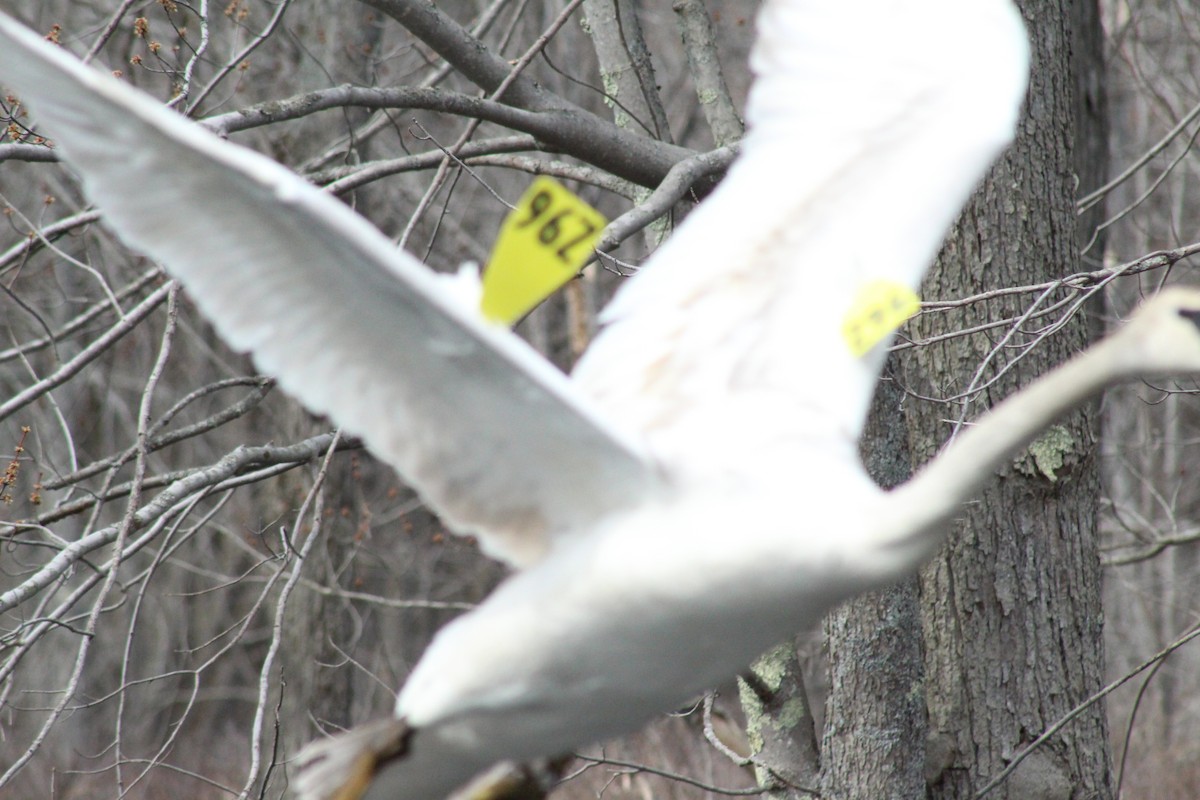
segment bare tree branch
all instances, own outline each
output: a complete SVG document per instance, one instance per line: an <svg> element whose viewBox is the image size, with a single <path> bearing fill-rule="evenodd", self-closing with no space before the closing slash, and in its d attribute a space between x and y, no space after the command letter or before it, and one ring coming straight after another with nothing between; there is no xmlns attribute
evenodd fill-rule
<svg viewBox="0 0 1200 800"><path fill-rule="evenodd" d="M548 148L580 157L621 177L647 187L656 186L675 163L693 154L685 149L632 134L552 94L528 78L521 77L513 81L503 96L504 101L524 110L541 113L542 125L524 127L510 126L534 135L545 142ZM490 52L485 45L431 3L414 0L361 0L389 15L429 46L485 91L494 91L505 81L511 70L507 63Z"/></svg>
<svg viewBox="0 0 1200 800"><path fill-rule="evenodd" d="M698 101L713 134L714 141L718 147L734 143L744 134L744 124L736 109L727 87L717 51L715 34L707 11L702 0L676 0L672 7L677 16L692 79L695 86Z"/></svg>
<svg viewBox="0 0 1200 800"><path fill-rule="evenodd" d="M186 477L176 481L135 513L130 523L132 530L137 530L162 516L192 495L210 491L248 467L267 465L293 465L306 462L325 452L334 441L333 434L324 434L288 447L239 447L208 468L196 470ZM122 529L122 525L110 525L73 542L15 588L0 594L0 614L7 612L60 578L87 554L114 541Z"/></svg>

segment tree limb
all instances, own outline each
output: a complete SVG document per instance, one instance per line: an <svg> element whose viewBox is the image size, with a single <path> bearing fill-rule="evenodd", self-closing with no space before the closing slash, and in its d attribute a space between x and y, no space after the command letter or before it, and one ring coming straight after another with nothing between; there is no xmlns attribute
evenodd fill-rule
<svg viewBox="0 0 1200 800"><path fill-rule="evenodd" d="M543 121L536 127L516 128L539 137L551 149L575 156L647 188L656 186L675 163L694 154L691 150L633 134L551 93L526 76L522 75L512 80L503 94L504 103L531 112ZM428 0L360 0L393 18L483 90L492 92L508 79L512 67Z"/></svg>

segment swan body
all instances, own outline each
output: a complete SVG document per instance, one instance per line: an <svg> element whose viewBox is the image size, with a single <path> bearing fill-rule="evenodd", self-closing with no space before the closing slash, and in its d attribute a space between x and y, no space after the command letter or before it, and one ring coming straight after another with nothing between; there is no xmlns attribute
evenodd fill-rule
<svg viewBox="0 0 1200 800"><path fill-rule="evenodd" d="M959 208L1012 134L1025 88L1028 56L1022 23L1009 1L764 0L752 63L758 77L745 113L751 131L729 176L603 312L604 329L569 380L509 332L486 323L448 282L439 280L346 207L266 158L221 141L117 81L93 71L0 13L0 81L25 99L120 235L175 273L224 336L312 409L329 414L397 468L456 531L477 534L486 550L521 569L478 607L441 630L397 697L396 716L313 744L297 758L296 793L302 799L442 798L496 761L556 754L633 728L736 672L771 645L855 594L913 570L940 542L942 524L991 471L1056 415L1106 384L1138 374L1200 370L1200 293L1165 292L1119 333L996 409L910 483L889 494L875 488L858 462L856 445L887 343L855 358L840 336L844 315L863 285L878 278L915 289Z"/></svg>

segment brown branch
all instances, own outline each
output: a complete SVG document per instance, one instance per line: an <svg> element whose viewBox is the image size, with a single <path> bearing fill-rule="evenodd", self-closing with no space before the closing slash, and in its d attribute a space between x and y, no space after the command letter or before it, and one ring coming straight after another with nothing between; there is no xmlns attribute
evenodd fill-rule
<svg viewBox="0 0 1200 800"><path fill-rule="evenodd" d="M509 79L512 68L504 59L493 53L486 45L428 0L360 0L365 4L374 7L393 19L424 43L473 83L489 93L493 92ZM504 101L518 108L534 111L566 110L577 107L544 88L526 76L518 76L505 88Z"/></svg>
<svg viewBox="0 0 1200 800"><path fill-rule="evenodd" d="M137 530L162 517L178 504L196 493L209 491L251 466L304 463L324 454L333 442L333 433L313 437L290 447L238 447L212 466L193 471L161 492L148 504L138 509L130 521L131 530ZM8 612L62 577L82 558L96 549L112 543L121 531L122 525L118 523L101 529L75 540L20 584L0 595L0 614ZM150 482L144 481L143 488Z"/></svg>
<svg viewBox="0 0 1200 800"><path fill-rule="evenodd" d="M7 160L27 162L56 162L60 160L56 150L44 144L8 143L10 144L0 144L0 163Z"/></svg>
<svg viewBox="0 0 1200 800"><path fill-rule="evenodd" d="M323 185L327 184L326 189L335 194L347 192L390 175L436 168L445 160L445 152L439 149L400 158L378 160L356 165L328 169L307 176L316 183ZM467 160L479 156L539 150L539 146L535 138L524 134L465 143L456 154L460 159Z"/></svg>
<svg viewBox="0 0 1200 800"><path fill-rule="evenodd" d="M6 418L18 409L65 382L106 351L116 342L130 332L166 299L171 285L167 284L148 296L106 332L90 343L77 355L53 373L18 393L8 401L0 405L0 420Z"/></svg>
<svg viewBox="0 0 1200 800"><path fill-rule="evenodd" d="M537 136L550 149L569 154L643 186L655 187L675 163L694 154L689 150L628 132L548 91L526 76L520 75L511 79L503 94L504 103L533 113L540 121L536 127L509 126ZM506 61L491 52L486 45L427 0L360 0L393 18L479 87L491 94L510 79L512 68Z"/></svg>

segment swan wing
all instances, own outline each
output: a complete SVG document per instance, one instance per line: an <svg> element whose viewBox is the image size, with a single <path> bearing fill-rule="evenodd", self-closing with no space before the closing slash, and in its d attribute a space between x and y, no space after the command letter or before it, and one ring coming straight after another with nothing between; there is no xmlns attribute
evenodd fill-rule
<svg viewBox="0 0 1200 800"><path fill-rule="evenodd" d="M31 106L39 125L68 158L110 226L128 243L162 263L181 280L202 311L234 348L252 353L257 365L313 411L327 414L398 469L456 532L476 534L487 551L521 567L537 560L557 534L588 528L597 517L638 501L657 484L657 470L635 441L599 417L564 375L508 330L489 324L442 279L392 243L361 216L274 161L220 139L109 75L99 73L0 13L0 79Z"/></svg>
<svg viewBox="0 0 1200 800"><path fill-rule="evenodd" d="M762 5L751 65L757 75L745 109L748 132L739 157L720 186L692 214L605 310L607 326L578 366L575 376L616 415L645 431L665 460L713 425L710 419L691 422L678 408L704 409L688 399L759 393L758 404L778 411L727 413L726 418L750 421L740 436L759 445L780 438L782 420L806 441L833 436L851 458L891 336L877 339L864 355L851 346L845 331L870 288L882 285L914 293L955 217L987 169L1012 138L1028 77L1028 46L1020 16L1008 0L925 0L919 3L776 0Z"/></svg>

